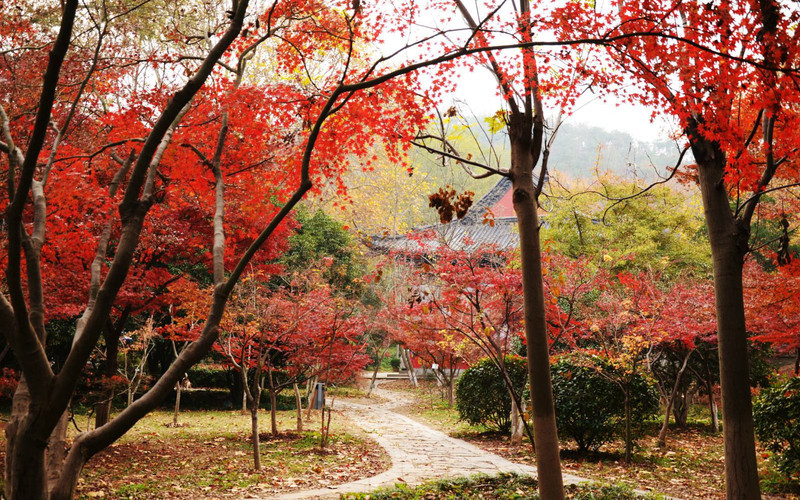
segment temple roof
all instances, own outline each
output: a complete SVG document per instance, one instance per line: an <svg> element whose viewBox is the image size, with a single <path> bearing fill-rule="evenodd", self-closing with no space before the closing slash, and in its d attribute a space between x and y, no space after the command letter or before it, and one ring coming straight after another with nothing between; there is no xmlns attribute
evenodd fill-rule
<svg viewBox="0 0 800 500"><path fill-rule="evenodd" d="M471 251L486 245L492 245L500 249L518 248L519 238L512 200L511 180L504 176L487 193L472 206L465 217L447 224L435 224L416 228L405 235L378 237L373 237L371 247L376 250L385 252L398 251L416 252L423 251L434 251L441 247L448 247L454 250Z"/></svg>

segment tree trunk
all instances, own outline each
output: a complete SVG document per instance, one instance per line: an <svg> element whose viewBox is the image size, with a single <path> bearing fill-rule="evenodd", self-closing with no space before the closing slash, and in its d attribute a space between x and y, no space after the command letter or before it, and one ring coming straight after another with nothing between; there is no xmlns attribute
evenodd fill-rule
<svg viewBox="0 0 800 500"><path fill-rule="evenodd" d="M306 418L308 421L311 417L311 415L313 408L313 403L316 396L316 384L314 381L313 385L309 385L309 388L307 400ZM311 381L308 382L311 383Z"/></svg>
<svg viewBox="0 0 800 500"><path fill-rule="evenodd" d="M684 359L681 367L676 376L676 379L671 392L665 403L665 414L661 429L658 436L658 446L662 448L666 446L666 439L670 415L671 411L679 390L683 374L687 367L688 363L693 351L689 351L689 352Z"/></svg>
<svg viewBox="0 0 800 500"><path fill-rule="evenodd" d="M673 390L665 405L664 415L661 428L658 435L657 441L657 445L661 448L666 447L666 439L670 417L672 410L672 406L677 393Z"/></svg>
<svg viewBox="0 0 800 500"><path fill-rule="evenodd" d="M727 189L723 179L725 159L718 145L697 139L696 130L689 130L694 155L698 163L699 179L712 254L718 336L725 458L725 481L727 498L740 500L759 499L760 493L756 460L749 373L747 335L744 310L742 276L744 256L748 249L749 227L734 217L730 207Z"/></svg>
<svg viewBox="0 0 800 500"><path fill-rule="evenodd" d="M174 408L173 423L173 427L178 427L178 421L180 406L182 385L181 381L176 384L176 395Z"/></svg>
<svg viewBox="0 0 800 500"><path fill-rule="evenodd" d="M452 372L448 381L447 387L448 407L452 408L454 404L454 394L455 374L456 373Z"/></svg>
<svg viewBox="0 0 800 500"><path fill-rule="evenodd" d="M110 319L104 329L103 334L105 342L105 359L103 369L103 375L109 378L117 374L118 368L118 349L123 326L129 315L129 310L126 308L122 315L117 321L112 323ZM104 393L105 398L95 406L95 428L101 427L109 421L114 395L113 389L110 389Z"/></svg>
<svg viewBox="0 0 800 500"><path fill-rule="evenodd" d="M242 394L242 403L241 414L243 415L247 413L247 395L245 391L243 389Z"/></svg>
<svg viewBox="0 0 800 500"><path fill-rule="evenodd" d="M320 441L320 448L323 449L325 448L328 442L330 427L331 415L331 409L323 406L321 410L321 418ZM327 422L326 419L326 412L327 414Z"/></svg>
<svg viewBox="0 0 800 500"><path fill-rule="evenodd" d="M687 388L680 396L677 400L677 404L673 405L673 414L676 425L680 428L685 429L688 424L688 418L692 400L692 393L691 388Z"/></svg>
<svg viewBox="0 0 800 500"><path fill-rule="evenodd" d="M800 347L798 347L796 351L796 355L795 362L794 371L795 375L800 375Z"/></svg>
<svg viewBox="0 0 800 500"><path fill-rule="evenodd" d="M303 431L302 405L302 400L298 384L295 382L293 386L295 394L296 404L296 427L298 433Z"/></svg>
<svg viewBox="0 0 800 500"><path fill-rule="evenodd" d="M564 498L563 483L560 462L559 447L552 390L544 300L539 232L538 207L532 175L533 167L533 158L531 154L531 118L519 113L513 113L510 118L509 131L511 146L511 167L514 209L518 219L524 306L524 321L529 375L531 387L532 408L537 467L539 472L541 497L545 500L560 500Z"/></svg>
<svg viewBox="0 0 800 500"><path fill-rule="evenodd" d="M513 383L508 373L503 357L494 358L494 363L500 371L504 381L505 385L509 392L512 402L512 408L515 404L517 408L521 408L524 410L525 406L521 396L516 394L516 393L513 389ZM525 433L528 435L530 441L533 453L536 453L536 444L533 430L532 432L527 421L524 417L518 421L522 424Z"/></svg>
<svg viewBox="0 0 800 500"><path fill-rule="evenodd" d="M371 393L376 386L377 375L381 366L381 362L391 345L387 345L378 356L372 375L370 385L367 392L367 397L370 397Z"/></svg>
<svg viewBox="0 0 800 500"><path fill-rule="evenodd" d="M516 402L516 398L512 397L511 400L512 405L511 410L511 431L510 444L515 445L521 445L524 433L524 427L522 423L523 416L521 411Z"/></svg>
<svg viewBox="0 0 800 500"><path fill-rule="evenodd" d="M253 451L253 456L254 470L261 470L260 453L259 426L258 425L258 405L251 405L250 411L251 415L251 431Z"/></svg>
<svg viewBox="0 0 800 500"><path fill-rule="evenodd" d="M70 500L74 498L76 485L86 459L79 453L73 453L72 449L83 450L83 446L80 437L73 442L73 447L67 457L60 471L59 480L54 486L50 493L49 500Z"/></svg>
<svg viewBox="0 0 800 500"><path fill-rule="evenodd" d="M709 395L709 408L711 416L711 429L713 433L718 433L719 431L718 409L716 401L713 393Z"/></svg>
<svg viewBox="0 0 800 500"><path fill-rule="evenodd" d="M631 417L631 409L629 393L629 388L625 393L624 405L625 415L625 462L630 464L632 457L632 440Z"/></svg>
<svg viewBox="0 0 800 500"><path fill-rule="evenodd" d="M270 388L269 391L270 402L271 410L270 408L271 424L271 433L273 437L278 437L277 416L277 395L274 389Z"/></svg>
<svg viewBox="0 0 800 500"><path fill-rule="evenodd" d="M100 427L109 421L111 412L112 402L114 395L113 391L109 391L106 396L104 400L99 402L95 407L95 428Z"/></svg>
<svg viewBox="0 0 800 500"><path fill-rule="evenodd" d="M380 361L378 361L373 371L371 378L369 387L367 391L366 396L369 397L376 386L377 375L380 367Z"/></svg>
<svg viewBox="0 0 800 500"><path fill-rule="evenodd" d="M14 446L11 450L9 465L6 469L11 481L5 484L6 497L10 500L48 500L46 464L44 442L38 443L31 439L26 439L22 426L12 431L13 437L9 435L10 423L6 433L9 440L9 446Z"/></svg>
<svg viewBox="0 0 800 500"><path fill-rule="evenodd" d="M414 368L411 364L410 357L408 349L401 349L401 356L404 364L407 370L409 380L414 387L418 387L418 383Z"/></svg>
<svg viewBox="0 0 800 500"><path fill-rule="evenodd" d="M45 498L46 492L44 487L46 483L45 464L45 451L42 445L38 445L39 450L25 442L23 434L29 425L30 416L26 420L26 415L30 415L31 398L27 383L23 374L13 396L11 416L6 428L5 499L28 498L34 499ZM31 448L26 450L22 448Z"/></svg>
<svg viewBox="0 0 800 500"><path fill-rule="evenodd" d="M708 365L707 359L703 356L703 364L705 371L705 377L706 391L708 395L708 401L711 418L711 429L713 433L718 433L719 429L718 410L716 401L714 395L711 371Z"/></svg>
<svg viewBox="0 0 800 500"><path fill-rule="evenodd" d="M48 444L46 452L47 486L49 492L57 485L63 467L68 454L69 447L67 441L66 434L68 426L68 412L64 411L60 417L48 440Z"/></svg>

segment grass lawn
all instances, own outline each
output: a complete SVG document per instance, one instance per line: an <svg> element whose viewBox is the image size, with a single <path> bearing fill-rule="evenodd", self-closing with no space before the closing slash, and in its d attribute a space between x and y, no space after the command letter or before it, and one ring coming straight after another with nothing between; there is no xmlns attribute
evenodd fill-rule
<svg viewBox="0 0 800 500"><path fill-rule="evenodd" d="M304 426L311 431L295 433L295 411L278 412L280 436L273 439L269 433L269 413L265 411L260 414L262 471L254 472L250 439L250 416L236 411L187 411L180 414L180 427L170 427L173 413L159 410L147 416L119 441L90 460L84 470L78 485L78 498L141 499L182 499L243 497L251 494L267 496L280 492L323 487L377 474L388 468L390 464L382 449L366 437L356 434L343 418L334 411L330 444L323 450L319 450L319 411ZM77 416L78 425L86 425L86 416Z"/></svg>
<svg viewBox="0 0 800 500"><path fill-rule="evenodd" d="M565 439L561 441L563 471L583 477L609 483L623 483L638 489L651 490L685 499L724 499L723 469L724 465L722 434L712 434L702 407L693 410L689 425L685 430L671 427L667 439L667 448L659 449L656 445L656 437L660 422L649 422L638 441L633 462L629 465L624 462L624 443L619 439L604 446L595 454L588 456L578 456L569 450L576 448L573 441ZM516 462L535 465L535 458L527 441L519 446L509 445L507 438L480 426L472 426L459 420L458 413L438 397L438 391L424 383L417 389L412 389L406 381L386 383L384 388L407 390L415 396L415 404L398 410L431 426ZM759 463L764 499L800 499L800 485L793 485L780 478L772 467L766 451L759 450Z"/></svg>
<svg viewBox="0 0 800 500"><path fill-rule="evenodd" d="M419 499L432 500L507 500L538 499L536 480L529 477L510 474L501 474L496 476L482 476L434 481L415 487L400 485L367 494L346 494L343 498L347 500L415 500ZM566 486L567 498L573 500L612 500L657 499L659 496L649 495L642 497L638 496L625 486L615 485L584 484Z"/></svg>

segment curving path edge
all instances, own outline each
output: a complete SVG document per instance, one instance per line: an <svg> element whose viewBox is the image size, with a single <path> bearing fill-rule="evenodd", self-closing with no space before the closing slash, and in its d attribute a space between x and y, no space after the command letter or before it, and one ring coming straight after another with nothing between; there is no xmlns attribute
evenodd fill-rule
<svg viewBox="0 0 800 500"><path fill-rule="evenodd" d="M536 476L536 467L517 464L466 442L449 436L392 410L397 407L408 403L403 394L396 391L388 391L377 388L373 392L384 398L385 402L366 405L347 401L337 401L334 406L343 411L348 420L362 429L385 449L392 461L391 469L375 476L322 489L299 491L281 494L272 498L284 500L323 498L336 498L345 493L369 492L381 487L402 483L417 485L433 479L481 474L513 473ZM564 473L565 484L584 482L589 480Z"/></svg>

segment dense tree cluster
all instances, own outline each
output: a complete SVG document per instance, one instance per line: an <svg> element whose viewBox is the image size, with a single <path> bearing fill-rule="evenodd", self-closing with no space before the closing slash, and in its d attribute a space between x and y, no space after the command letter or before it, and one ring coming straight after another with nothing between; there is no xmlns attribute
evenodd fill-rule
<svg viewBox="0 0 800 500"><path fill-rule="evenodd" d="M722 385L727 494L731 498L759 498L752 413L749 341L767 344L800 357L798 271L795 245L800 53L797 8L770 0L736 2L616 1L602 8L583 2L468 5L460 0L363 3L334 0L217 1L155 0L89 3L67 0L0 4L0 156L2 224L0 327L15 371L4 369L0 389L13 395L13 410L6 430L5 495L15 499L71 498L85 462L118 439L181 384L188 369L211 353L239 372L245 398L253 408L256 465L258 399L264 386L272 398L290 385L300 401L299 385L342 380L364 366L367 347L380 354L393 339L424 355L453 394L454 367L487 356L505 379L512 402L512 428L519 439L523 427L535 444L542 499L564 498L549 357L570 350L580 353L580 365L621 390L631 454L631 393L643 374L651 375L665 405L662 444L671 412L679 419L693 392L706 392L714 414L714 386ZM295 210L306 196L338 195L332 207L348 214L389 214L406 196L353 208L360 198L351 183L390 163L394 186L435 191L442 222L467 215L473 197L448 187L397 181L397 175L417 176L409 151L413 145L477 178L502 175L511 181L520 240L518 253L494 249L405 256L414 266L389 265L368 275L344 228L322 212ZM560 124L587 91L615 94L674 120L680 152L667 176L700 189L699 203L671 189L603 177L592 186L569 186L583 196L552 186L548 163ZM441 106L465 71L491 70L504 108L488 119L489 132L506 131L508 155L466 153L447 133L459 110ZM67 410L74 400L97 407L96 427L66 442ZM506 356L517 351L527 355L530 402L517 391L506 369ZM365 223L355 230L397 230L402 224L390 220ZM127 407L110 419L111 402L116 394L127 393ZM416 22L423 14L449 20L433 27ZM543 229L539 217L544 208L551 222Z"/></svg>

